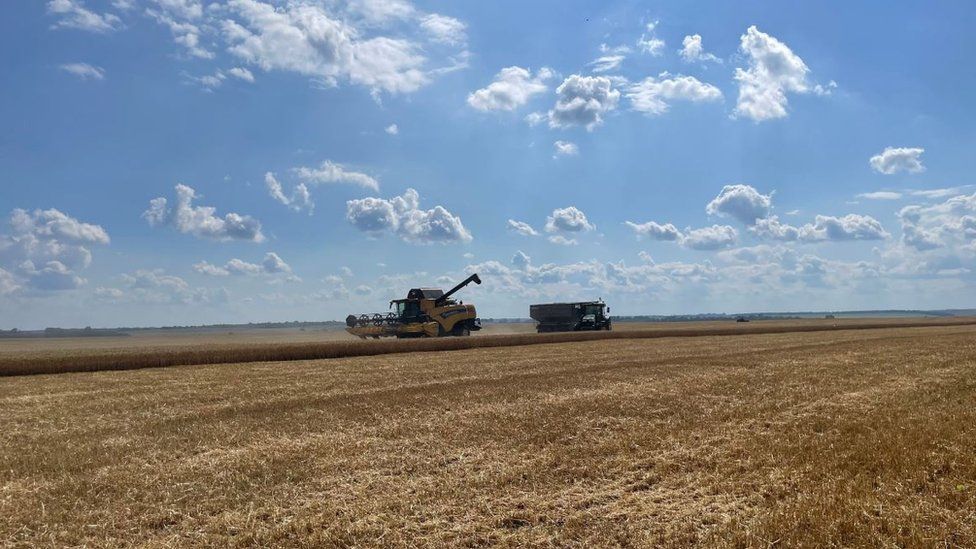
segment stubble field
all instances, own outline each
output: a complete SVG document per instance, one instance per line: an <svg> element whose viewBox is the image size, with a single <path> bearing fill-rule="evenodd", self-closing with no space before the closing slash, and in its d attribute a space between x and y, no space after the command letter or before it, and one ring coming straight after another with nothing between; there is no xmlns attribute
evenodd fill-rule
<svg viewBox="0 0 976 549"><path fill-rule="evenodd" d="M0 381L0 543L5 545L170 546L490 546L976 546L976 326L952 326L637 339L629 338L289 362L263 362L12 377Z"/></svg>

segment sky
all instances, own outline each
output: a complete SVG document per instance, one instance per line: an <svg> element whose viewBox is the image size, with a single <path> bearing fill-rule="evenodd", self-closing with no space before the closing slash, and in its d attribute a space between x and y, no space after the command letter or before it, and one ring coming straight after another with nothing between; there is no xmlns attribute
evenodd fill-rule
<svg viewBox="0 0 976 549"><path fill-rule="evenodd" d="M389 0L53 0L5 3L0 21L0 121L0 328L145 326L341 319L351 313L383 311L412 286L448 287L477 271L485 284L467 288L457 297L476 304L481 317L527 317L529 303L603 297L616 315L767 311L976 307L976 183L971 176L976 139L976 71L969 70L976 47L976 4L966 1L919 5L834 2L464 2Z"/></svg>

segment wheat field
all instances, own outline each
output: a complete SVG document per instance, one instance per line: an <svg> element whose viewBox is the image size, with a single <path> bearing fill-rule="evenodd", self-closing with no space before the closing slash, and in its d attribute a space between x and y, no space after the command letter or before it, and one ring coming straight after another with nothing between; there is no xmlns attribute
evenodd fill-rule
<svg viewBox="0 0 976 549"><path fill-rule="evenodd" d="M0 376L134 369L187 365L325 359L429 351L439 351L599 340L673 337L728 336L813 331L854 330L890 327L952 326L976 324L976 318L964 317L942 318L876 318L775 320L746 323L723 321L675 323L618 323L614 331L545 333L536 335L533 323L490 325L477 337L468 338L446 337L441 338L361 340L341 330L305 332L278 330L255 330L217 334L213 332L141 335L132 337L44 338L0 340Z"/></svg>
<svg viewBox="0 0 976 549"><path fill-rule="evenodd" d="M0 543L6 546L303 546L307 547L580 546L822 547L827 546L976 547L976 326L942 326L644 339L632 338L285 362L263 362L13 377L0 379Z"/></svg>

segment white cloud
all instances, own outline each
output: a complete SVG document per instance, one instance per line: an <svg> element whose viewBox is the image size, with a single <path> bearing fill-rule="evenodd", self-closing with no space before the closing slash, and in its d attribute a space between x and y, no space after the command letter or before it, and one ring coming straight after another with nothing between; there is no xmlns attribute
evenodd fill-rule
<svg viewBox="0 0 976 549"><path fill-rule="evenodd" d="M573 205L565 208L558 208L554 209L551 215L547 217L547 221L545 227L546 232L583 232L595 230L595 226L589 222L585 214Z"/></svg>
<svg viewBox="0 0 976 549"><path fill-rule="evenodd" d="M350 0L348 8L350 11L360 16L367 22L371 24L382 25L387 24L393 21L410 19L415 15L416 10L412 4L406 0Z"/></svg>
<svg viewBox="0 0 976 549"><path fill-rule="evenodd" d="M976 241L976 193L969 195L961 195L952 197L941 203L929 206L911 205L903 208L897 213L903 229L902 243L921 251L945 247L976 250L973 246Z"/></svg>
<svg viewBox="0 0 976 549"><path fill-rule="evenodd" d="M883 174L890 175L901 172L916 173L924 172L925 168L921 161L921 157L925 149L921 148L904 148L886 147L883 152L870 158L869 162L872 168L876 171Z"/></svg>
<svg viewBox="0 0 976 549"><path fill-rule="evenodd" d="M273 252L267 252L261 264L251 263L233 257L222 266L214 265L204 260L192 266L197 273L218 277L224 277L232 275L248 276L263 275L290 274L293 269L279 256Z"/></svg>
<svg viewBox="0 0 976 549"><path fill-rule="evenodd" d="M574 143L562 140L558 140L553 143L554 149L553 159L563 156L573 156L578 155L579 151L578 146Z"/></svg>
<svg viewBox="0 0 976 549"><path fill-rule="evenodd" d="M467 39L466 34L466 24L459 20L452 17L436 14L429 14L421 18L420 23L421 28L426 32L430 40L437 43L452 45L461 45L465 43Z"/></svg>
<svg viewBox="0 0 976 549"><path fill-rule="evenodd" d="M415 91L429 82L430 78L424 67L427 60L418 44L406 39L383 36L364 38L362 32L351 24L328 14L323 5L295 2L278 7L255 0L228 0L227 5L228 12L237 16L237 20L227 18L223 22L223 32L231 54L266 71L278 70L298 73L318 79L328 85L337 85L341 79L367 87L375 92L406 93ZM382 8L383 3L361 2L362 6Z"/></svg>
<svg viewBox="0 0 976 549"><path fill-rule="evenodd" d="M303 182L296 185L290 195L286 195L281 184L272 172L265 173L265 183L271 197L277 201L297 211L307 210L310 214L314 209L314 203L311 198L307 187Z"/></svg>
<svg viewBox="0 0 976 549"><path fill-rule="evenodd" d="M526 254L519 249L513 256L511 262L517 269L525 269L530 266L531 262L531 258Z"/></svg>
<svg viewBox="0 0 976 549"><path fill-rule="evenodd" d="M898 200L902 198L902 194L898 192L888 191L877 191L873 192L862 193L855 195L860 198L871 200Z"/></svg>
<svg viewBox="0 0 976 549"><path fill-rule="evenodd" d="M737 237L737 232L733 227L727 226L714 225L697 229L686 230L680 241L682 246L693 249L700 250L717 250L731 247L736 243Z"/></svg>
<svg viewBox="0 0 976 549"><path fill-rule="evenodd" d="M871 216L855 214L850 214L840 217L817 215L813 224L808 224L800 229L800 239L806 241L820 241L879 240L887 238L889 235L878 221Z"/></svg>
<svg viewBox="0 0 976 549"><path fill-rule="evenodd" d="M689 63L698 61L722 63L722 60L710 53L705 52L702 43L702 37L697 34L685 36L682 42L682 49L678 51L683 60Z"/></svg>
<svg viewBox="0 0 976 549"><path fill-rule="evenodd" d="M539 234L532 226L525 222L509 219L507 222L508 229L512 231L524 236L536 236Z"/></svg>
<svg viewBox="0 0 976 549"><path fill-rule="evenodd" d="M47 4L47 12L58 17L57 21L52 27L57 28L70 28L99 33L105 33L122 28L122 22L117 16L109 13L99 14L88 9L82 0L49 0Z"/></svg>
<svg viewBox="0 0 976 549"><path fill-rule="evenodd" d="M439 205L429 210L420 210L419 205L419 194L412 187L401 196L390 199L369 197L361 199L347 201L346 219L354 226L360 230L377 236L386 232L395 233L408 242L422 244L434 243L465 242L473 240L471 234L463 225L460 218L454 215Z"/></svg>
<svg viewBox="0 0 976 549"><path fill-rule="evenodd" d="M197 197L193 188L179 183L175 188L176 198L174 206L170 209L167 198L159 197L150 201L150 207L143 213L143 217L153 226L171 225L181 233L193 235L197 237L221 241L238 240L256 242L262 242L265 238L261 231L261 225L259 221L249 216L230 212L222 217L215 215L216 208L208 206L194 206L193 202Z"/></svg>
<svg viewBox="0 0 976 549"><path fill-rule="evenodd" d="M10 230L8 234L0 234L0 267L6 274L1 282L7 294L18 288L29 288L39 290L60 290L77 288L86 282L76 273L90 266L91 256L89 246L109 244L110 240L106 231L100 226L81 222L56 209L27 211L15 208L8 219Z"/></svg>
<svg viewBox="0 0 976 549"><path fill-rule="evenodd" d="M658 20L647 24L646 28L647 32L640 37L637 42L637 46L640 51L655 56L662 56L666 45L665 41L655 36L655 30Z"/></svg>
<svg viewBox="0 0 976 549"><path fill-rule="evenodd" d="M754 224L748 229L752 232L759 238L786 241L794 241L799 239L800 235L800 228L780 222L777 216L771 216L767 218L756 219Z"/></svg>
<svg viewBox="0 0 976 549"><path fill-rule="evenodd" d="M548 237L549 242L559 245L570 246L578 245L578 241L576 239L568 238L562 235L553 235Z"/></svg>
<svg viewBox="0 0 976 549"><path fill-rule="evenodd" d="M651 221L644 223L638 223L627 221L624 223L633 230L638 237L646 237L653 240L668 241L677 241L681 239L682 235L680 231L671 223L661 224Z"/></svg>
<svg viewBox="0 0 976 549"><path fill-rule="evenodd" d="M546 120L547 120L547 114L539 112L533 112L527 115L526 115L524 119L529 126L533 127Z"/></svg>
<svg viewBox="0 0 976 549"><path fill-rule="evenodd" d="M556 90L558 98L554 108L548 112L549 125L553 128L564 128L578 125L585 126L589 131L601 124L605 115L616 108L620 95L618 90L613 89L609 78L601 76L582 76L575 74L568 77Z"/></svg>
<svg viewBox="0 0 976 549"><path fill-rule="evenodd" d="M913 190L908 193L913 196L917 196L928 199L933 199L944 198L960 194L964 188L972 187L969 184L968 186L943 188L922 190Z"/></svg>
<svg viewBox="0 0 976 549"><path fill-rule="evenodd" d="M754 224L757 219L765 218L769 215L772 205L771 195L764 195L760 193L752 186L741 184L725 185L718 195L706 207L706 212L710 215L721 215L731 217L748 226Z"/></svg>
<svg viewBox="0 0 976 549"><path fill-rule="evenodd" d="M384 129L385 133L389 134L390 135L398 135L399 132L398 125L394 123L388 126Z"/></svg>
<svg viewBox="0 0 976 549"><path fill-rule="evenodd" d="M105 72L103 68L88 64L89 63L72 63L70 64L64 64L60 66L60 69L83 80L103 80L105 76Z"/></svg>
<svg viewBox="0 0 976 549"><path fill-rule="evenodd" d="M253 83L255 79L252 72L246 68L240 67L234 67L228 70L228 74L246 82Z"/></svg>
<svg viewBox="0 0 976 549"><path fill-rule="evenodd" d="M609 72L617 69L626 57L624 55L617 54L613 55L609 55L601 56L587 65L591 67L592 72L597 73Z"/></svg>
<svg viewBox="0 0 976 549"><path fill-rule="evenodd" d="M199 4L194 3L166 2L157 2L161 6L161 11L150 9L146 10L147 15L153 18L156 22L169 28L175 42L184 47L191 56L202 59L215 59L215 54L201 45L202 30L188 19L200 18L194 8L200 8Z"/></svg>
<svg viewBox="0 0 976 549"><path fill-rule="evenodd" d="M471 107L483 111L489 111L502 110L511 111L527 103L532 97L548 90L545 81L553 76L552 70L544 67L533 76L529 69L516 66L512 66L503 69L496 75L494 81L484 88L472 92L467 98L467 102Z"/></svg>
<svg viewBox="0 0 976 549"><path fill-rule="evenodd" d="M316 184L329 183L351 183L370 190L379 191L379 184L377 180L367 174L350 170L339 164L326 160L317 168L300 167L293 169L298 177L310 183Z"/></svg>
<svg viewBox="0 0 976 549"><path fill-rule="evenodd" d="M630 86L626 90L626 95L630 101L634 110L651 115L657 115L666 112L669 107L668 101L683 100L698 102L720 101L723 97L721 91L716 87L708 83L704 83L693 77L678 75L673 77L665 72L656 77L649 77L638 83Z"/></svg>
<svg viewBox="0 0 976 549"><path fill-rule="evenodd" d="M134 272L121 275L121 279L127 291L120 290L115 288L100 288L96 291L96 295L104 300L119 301L131 300L141 302L171 304L190 304L223 303L228 300L228 291L223 288L210 289L204 288L193 288L183 279L174 275L168 275L162 269L150 270L139 269Z"/></svg>
<svg viewBox="0 0 976 549"><path fill-rule="evenodd" d="M755 26L751 26L741 37L740 50L747 58L749 62L748 68L736 68L735 77L739 84L739 96L734 115L745 117L757 122L787 116L788 93L807 93L811 90L807 80L808 68L801 58L782 42L771 36L758 30Z"/></svg>

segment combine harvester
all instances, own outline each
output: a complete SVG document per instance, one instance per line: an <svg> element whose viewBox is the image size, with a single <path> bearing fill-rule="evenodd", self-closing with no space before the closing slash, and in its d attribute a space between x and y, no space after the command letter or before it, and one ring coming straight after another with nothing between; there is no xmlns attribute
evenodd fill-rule
<svg viewBox="0 0 976 549"><path fill-rule="evenodd" d="M537 322L537 333L550 332L579 331L611 330L610 309L601 299L597 301L562 303L534 304L530 306L530 317Z"/></svg>
<svg viewBox="0 0 976 549"><path fill-rule="evenodd" d="M453 336L469 336L471 332L482 329L474 306L450 299L452 295L472 282L481 285L481 280L477 274L473 274L446 293L439 289L427 288L416 288L409 290L406 298L390 301L390 308L395 310L388 313L350 315L346 318L347 332L363 339L387 337L407 338Z"/></svg>

